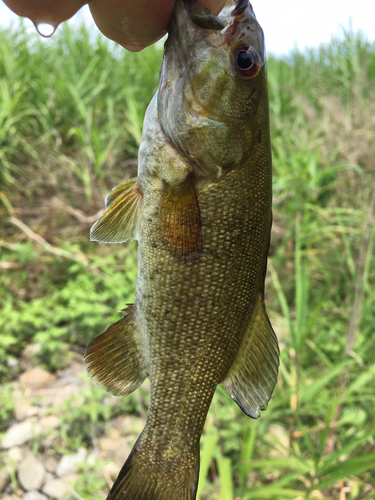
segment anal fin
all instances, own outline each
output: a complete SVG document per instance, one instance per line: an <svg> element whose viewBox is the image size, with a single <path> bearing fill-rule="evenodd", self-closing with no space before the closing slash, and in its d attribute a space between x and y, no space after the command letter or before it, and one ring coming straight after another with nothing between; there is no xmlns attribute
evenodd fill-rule
<svg viewBox="0 0 375 500"><path fill-rule="evenodd" d="M177 185L171 185L165 182L160 208L160 218L162 230L165 240L169 243L174 254L180 257L189 258L197 258L201 255L202 247L202 241L201 222L198 201L192 176L190 174L184 181Z"/></svg>
<svg viewBox="0 0 375 500"><path fill-rule="evenodd" d="M269 320L264 305L262 292L258 297L252 314L251 319L236 357L225 379L222 383L227 391L245 413L252 418L256 418L260 416L259 410L265 410L270 399L277 380L279 361L279 351L277 339Z"/></svg>
<svg viewBox="0 0 375 500"><path fill-rule="evenodd" d="M137 322L134 316L134 306L130 305L127 309L123 310L128 314L126 316L110 326L105 332L97 337L88 344L84 357L87 372L89 376L105 390L114 396L126 396L132 392L140 386L148 375L147 365L143 355L140 337L138 330Z"/></svg>
<svg viewBox="0 0 375 500"><path fill-rule="evenodd" d="M138 221L140 213L140 207L142 196L140 187L137 183L137 178L133 178L115 187L112 191L106 198L105 202L106 210L102 217L91 227L90 236L91 241L96 241L106 243L121 243L135 238Z"/></svg>

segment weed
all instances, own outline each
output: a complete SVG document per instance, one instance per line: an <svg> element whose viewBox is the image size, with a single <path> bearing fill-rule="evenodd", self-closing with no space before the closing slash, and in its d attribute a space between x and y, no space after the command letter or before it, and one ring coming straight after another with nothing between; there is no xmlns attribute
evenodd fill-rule
<svg viewBox="0 0 375 500"><path fill-rule="evenodd" d="M274 225L267 279L267 306L282 348L279 380L268 409L257 422L245 417L221 386L216 392L202 438L199 499L359 499L374 498L375 382L373 335L375 324L374 221L369 215L374 187L375 46L358 35L346 34L344 39L285 59L268 59L274 171ZM118 183L135 175L136 153L140 141L144 111L156 87L162 50L154 47L135 55L110 46L100 35L93 41L85 28L73 30L66 26L47 44L26 36L21 27L18 31L7 31L0 35L0 274L2 303L0 347L0 378L11 379L21 349L29 343L39 344L36 361L52 371L62 367L72 349L83 352L85 344L118 318L117 311L133 299L136 274L135 245L109 246L88 243L89 228L103 206L103 196ZM55 450L56 454L93 444L93 434L104 432L105 422L120 414L146 409L148 393L140 391L123 400L114 399L95 387L68 401L62 411ZM82 498L98 498L107 485L97 468L87 467L74 488ZM13 411L12 396L7 385L1 386L0 417L3 430ZM354 345L348 349L348 336Z"/></svg>

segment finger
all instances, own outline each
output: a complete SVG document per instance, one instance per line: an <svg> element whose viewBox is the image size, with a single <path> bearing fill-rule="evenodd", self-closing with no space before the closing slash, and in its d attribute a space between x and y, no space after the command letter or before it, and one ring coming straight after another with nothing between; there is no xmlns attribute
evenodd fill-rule
<svg viewBox="0 0 375 500"><path fill-rule="evenodd" d="M98 27L106 37L110 38L131 51L138 51L155 42L165 35L169 25L175 2L175 0L105 0L91 0L89 4L92 15ZM215 14L219 13L227 0L199 0L199 3L211 9Z"/></svg>
<svg viewBox="0 0 375 500"><path fill-rule="evenodd" d="M89 4L92 15L98 27L104 35L120 44L130 51L138 51L160 39L167 31L174 5L174 0L105 0L92 0Z"/></svg>
<svg viewBox="0 0 375 500"><path fill-rule="evenodd" d="M61 2L57 2L53 0L36 0L32 1L28 0L3 0L9 8L19 16L26 17L32 20L36 26L41 23L52 24L55 28L62 22L72 17L88 0L65 0Z"/></svg>
<svg viewBox="0 0 375 500"><path fill-rule="evenodd" d="M208 8L216 15L221 11L225 4L227 0L196 0L202 5Z"/></svg>
<svg viewBox="0 0 375 500"><path fill-rule="evenodd" d="M91 0L89 4L95 22L104 35L132 51L138 51L160 39L167 31L174 5L175 0L136 0ZM41 23L47 23L56 27L62 22L71 18L88 0L66 0L59 2L52 0L4 0L7 5L18 15L29 18L37 25ZM209 8L217 15L227 0L197 0L203 5Z"/></svg>

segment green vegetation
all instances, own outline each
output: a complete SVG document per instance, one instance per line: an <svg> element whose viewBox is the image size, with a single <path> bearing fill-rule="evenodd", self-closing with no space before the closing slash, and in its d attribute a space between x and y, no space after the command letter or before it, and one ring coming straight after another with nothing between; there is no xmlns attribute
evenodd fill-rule
<svg viewBox="0 0 375 500"><path fill-rule="evenodd" d="M258 421L247 419L220 386L215 396L202 440L200 500L375 499L375 351L372 344L375 327L374 205L375 201L375 46L357 35L346 34L343 41L333 40L329 46L283 59L269 58L268 65L274 165L274 226L267 280L267 306L281 345L280 379L268 409ZM20 349L34 343L35 362L53 371L67 364L71 350L82 352L86 344L120 316L116 312L133 299L136 274L136 245L100 245L89 242L89 229L103 205L103 198L117 183L136 174L136 152L140 139L144 112L156 87L162 52L157 46L135 55L115 47L100 36L93 41L83 27L77 31L64 27L48 43L21 30L0 33L0 293L1 299L0 376L4 384L17 376ZM80 396L79 406L69 401L61 416L60 453L92 441L93 432L103 434L107 421L122 412L138 413L140 400L147 407L147 390L116 401L96 388ZM85 499L98 498L97 491L106 485L96 464L92 472L85 472L75 488ZM0 431L4 430L13 410L9 385L1 386Z"/></svg>

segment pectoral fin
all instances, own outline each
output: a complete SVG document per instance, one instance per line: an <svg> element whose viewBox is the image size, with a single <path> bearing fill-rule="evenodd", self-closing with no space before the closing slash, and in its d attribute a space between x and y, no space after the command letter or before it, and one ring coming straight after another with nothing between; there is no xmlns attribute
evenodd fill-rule
<svg viewBox="0 0 375 500"><path fill-rule="evenodd" d="M147 365L143 355L140 337L137 322L134 316L134 309L132 304L122 312L128 313L125 317L113 324L101 335L96 338L88 344L84 357L87 372L89 376L105 390L114 396L126 396L132 392L140 386L148 375Z"/></svg>
<svg viewBox="0 0 375 500"><path fill-rule="evenodd" d="M90 240L108 243L120 243L135 238L136 229L140 213L140 206L142 197L140 188L137 183L136 177L119 185L107 196L105 203L107 209L103 215L92 227L90 233Z"/></svg>
<svg viewBox="0 0 375 500"><path fill-rule="evenodd" d="M160 220L163 234L165 239L171 247L174 254L181 257L190 258L198 258L202 250L202 240L200 215L198 201L192 177L190 174L186 180L175 186L165 183L160 206Z"/></svg>
<svg viewBox="0 0 375 500"><path fill-rule="evenodd" d="M260 416L259 410L265 410L270 399L277 380L279 361L279 350L276 336L273 330L264 307L263 294L259 294L257 302L253 311L250 323L245 334L237 355L222 385L245 413L252 418L256 418Z"/></svg>

